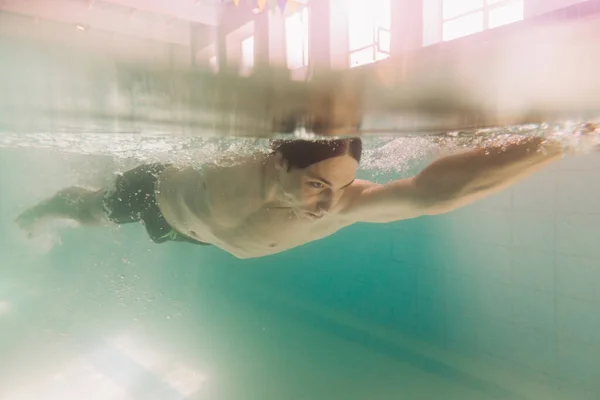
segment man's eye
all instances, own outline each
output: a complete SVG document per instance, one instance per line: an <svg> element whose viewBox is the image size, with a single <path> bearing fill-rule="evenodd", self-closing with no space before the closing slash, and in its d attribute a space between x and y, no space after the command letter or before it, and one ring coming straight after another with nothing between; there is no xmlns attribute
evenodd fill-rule
<svg viewBox="0 0 600 400"><path fill-rule="evenodd" d="M318 188L322 188L325 186L322 183L318 182L308 182L308 185L314 188L320 189Z"/></svg>

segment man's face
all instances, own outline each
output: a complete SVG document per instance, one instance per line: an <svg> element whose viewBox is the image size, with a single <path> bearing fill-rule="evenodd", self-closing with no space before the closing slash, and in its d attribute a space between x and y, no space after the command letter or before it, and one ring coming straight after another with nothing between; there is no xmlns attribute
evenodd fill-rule
<svg viewBox="0 0 600 400"><path fill-rule="evenodd" d="M293 168L288 171L287 161L283 160L278 164L279 180L285 196L286 200L296 213L312 218L319 218L332 209L339 201L346 188L354 181L358 166L358 162L349 155L341 155L311 165L303 169Z"/></svg>

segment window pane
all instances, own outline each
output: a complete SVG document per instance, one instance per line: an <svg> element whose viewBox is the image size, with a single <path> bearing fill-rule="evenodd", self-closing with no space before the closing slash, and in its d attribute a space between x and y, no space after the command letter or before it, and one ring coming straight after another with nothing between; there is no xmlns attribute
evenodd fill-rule
<svg viewBox="0 0 600 400"><path fill-rule="evenodd" d="M348 23L349 31L349 48L351 51L374 44L376 39L375 32L377 28L390 29L391 23L391 0L347 0Z"/></svg>
<svg viewBox="0 0 600 400"><path fill-rule="evenodd" d="M511 3L491 9L488 14L488 27L491 28L497 27L519 21L523 20L524 16L524 10L523 0L512 2Z"/></svg>
<svg viewBox="0 0 600 400"><path fill-rule="evenodd" d="M251 69L254 65L254 37L252 36L242 41L241 45L242 49L242 69Z"/></svg>
<svg viewBox="0 0 600 400"><path fill-rule="evenodd" d="M391 39L390 32L386 30L380 29L379 32L379 40L378 42L379 46L379 50L385 52L390 53L390 43Z"/></svg>
<svg viewBox="0 0 600 400"><path fill-rule="evenodd" d="M305 29L302 13L297 13L286 17L285 22L286 50L287 66L291 69L296 69L304 66L304 40L305 36L304 27Z"/></svg>
<svg viewBox="0 0 600 400"><path fill-rule="evenodd" d="M373 63L375 60L374 50L373 47L368 47L370 48L363 49L350 54L350 68L356 67L362 65Z"/></svg>
<svg viewBox="0 0 600 400"><path fill-rule="evenodd" d="M391 0L372 0L368 2L366 0L364 4L370 4L372 10L375 21L376 26L380 28L391 29Z"/></svg>
<svg viewBox="0 0 600 400"><path fill-rule="evenodd" d="M373 25L372 21L362 21L362 24L358 26L354 26L350 27L349 32L349 50L351 51L367 46L371 45L375 42L374 37L374 32Z"/></svg>
<svg viewBox="0 0 600 400"><path fill-rule="evenodd" d="M348 23L349 33L349 50L352 51L367 46L374 44L374 21L370 18L365 18L364 14L357 13L353 15L354 11L351 7L349 10L349 19Z"/></svg>
<svg viewBox="0 0 600 400"><path fill-rule="evenodd" d="M442 0L443 12L442 12L444 21L469 12L478 10L483 8L483 0Z"/></svg>
<svg viewBox="0 0 600 400"><path fill-rule="evenodd" d="M448 21L443 24L443 40L445 41L454 39L465 36L482 31L483 29L483 12L479 11L471 14Z"/></svg>
<svg viewBox="0 0 600 400"><path fill-rule="evenodd" d="M304 66L308 66L309 60L309 47L310 49L309 40L309 28L310 30L309 21L309 16L308 7L304 7L302 12L304 40L303 53L303 60Z"/></svg>

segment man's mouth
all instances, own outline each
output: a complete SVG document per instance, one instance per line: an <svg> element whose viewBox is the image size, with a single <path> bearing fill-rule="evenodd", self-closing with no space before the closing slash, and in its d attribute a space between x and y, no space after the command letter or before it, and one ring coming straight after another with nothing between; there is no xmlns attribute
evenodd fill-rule
<svg viewBox="0 0 600 400"><path fill-rule="evenodd" d="M322 218L324 214L322 213L318 213L307 211L305 213L312 218L317 219Z"/></svg>

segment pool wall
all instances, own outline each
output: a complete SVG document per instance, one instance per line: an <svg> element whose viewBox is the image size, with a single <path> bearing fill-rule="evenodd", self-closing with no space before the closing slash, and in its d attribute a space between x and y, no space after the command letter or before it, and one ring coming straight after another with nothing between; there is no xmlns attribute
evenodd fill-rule
<svg viewBox="0 0 600 400"><path fill-rule="evenodd" d="M387 225L361 225L348 228L325 240L265 259L240 261L223 260L228 269L243 270L243 275L269 293L277 293L300 304L310 304L318 314L334 315L333 320L349 318L350 325L377 338L381 334L409 352L413 344L406 338L413 338L442 351L431 356L432 367L438 363L458 366L444 356L447 352L465 357L473 363L466 369L478 374L493 365L517 380L512 381L493 369L485 379L524 394L540 385L555 394L575 390L578 396L599 391L600 365L600 314L597 309L600 304L600 248L596 245L600 223L597 200L600 196L600 182L595 176L600 170L600 158L596 154L564 160L508 190L493 197L443 216L419 218ZM365 346L376 345L363 338Z"/></svg>
<svg viewBox="0 0 600 400"><path fill-rule="evenodd" d="M333 373L319 357L361 364L360 358L377 355L388 360L385 368L405 378L418 374L424 381L414 380L412 385L422 390L437 386L461 399L463 391L476 394L473 398L500 398L597 399L600 374L598 292L600 277L597 240L600 217L597 210L599 158L595 155L567 159L498 195L447 215L421 218L383 225L358 225L342 230L334 236L278 255L255 260L238 260L215 248L187 246L183 244L153 245L138 224L110 230L87 228L62 231L62 243L42 255L20 238L11 219L28 204L65 185L82 182L82 171L92 171L107 162L93 157L61 155L47 151L1 151L2 171L16 171L1 175L3 238L1 242L3 273L1 323L6 324L0 342L5 349L4 371L15 371L14 361L33 356L31 340L44 352L49 343L61 343L60 331L76 342L59 355L65 357L110 334L128 330L134 322L146 326L149 335L192 336L177 343L182 359L199 346L193 336L202 336L205 325L200 316L215 314L261 324L268 319L272 329L295 326L276 343L293 346L323 378ZM305 329L328 338L325 344L301 338ZM350 345L344 352L328 353L326 348L343 343ZM242 375L230 378L244 388ZM252 341L256 332L248 331L246 340ZM367 380L362 385L373 385L374 380ZM90 180L102 181L104 174Z"/></svg>

